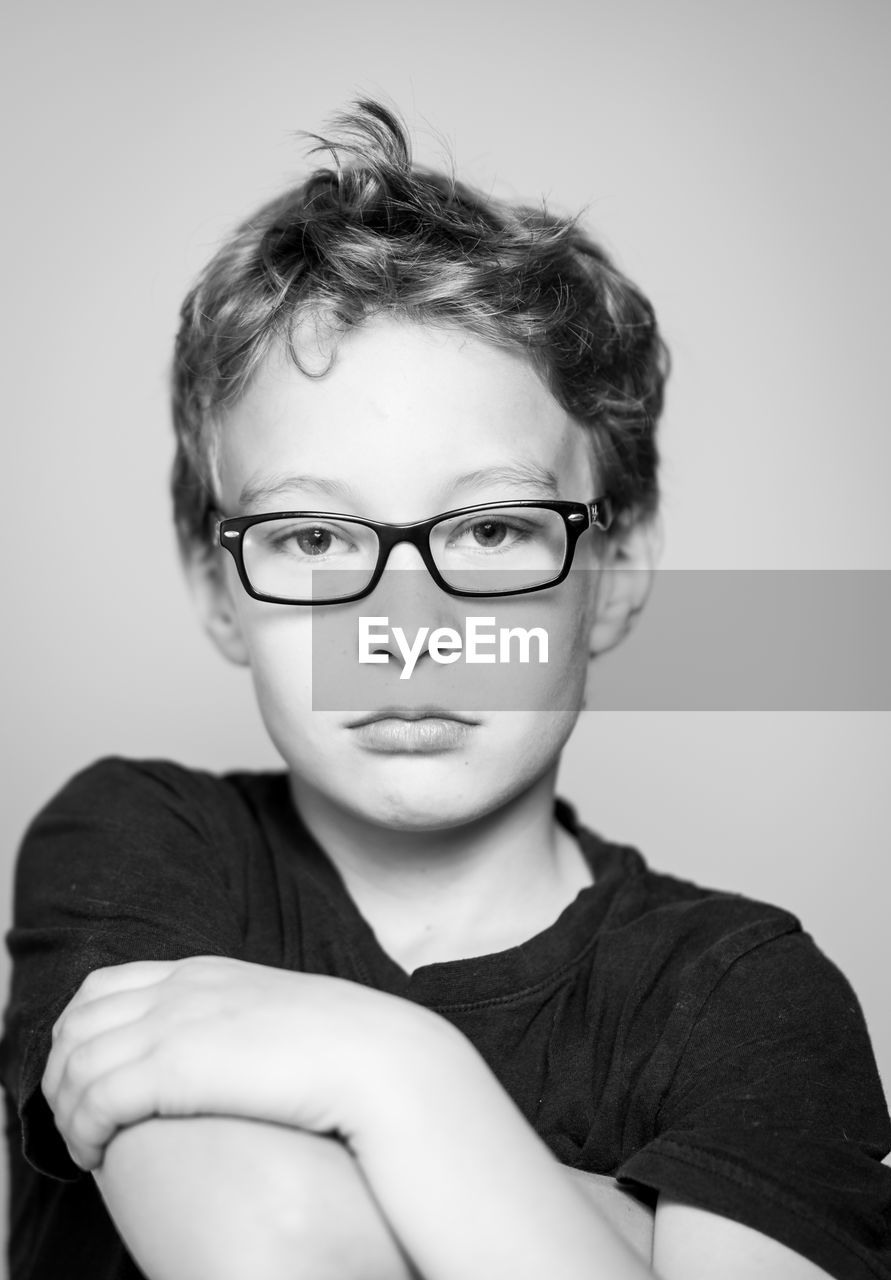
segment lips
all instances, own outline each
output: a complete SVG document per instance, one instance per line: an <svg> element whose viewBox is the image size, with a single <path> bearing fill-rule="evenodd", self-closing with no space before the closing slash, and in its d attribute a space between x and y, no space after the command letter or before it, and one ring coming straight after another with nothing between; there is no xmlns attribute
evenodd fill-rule
<svg viewBox="0 0 891 1280"><path fill-rule="evenodd" d="M431 705L419 707L388 707L370 712L349 722L346 727L353 729L385 720L389 721L396 720L415 722L425 720L443 721L472 726L480 723L475 719L441 707Z"/></svg>
<svg viewBox="0 0 891 1280"><path fill-rule="evenodd" d="M466 747L473 729L479 722L436 707L417 708L385 708L355 720L348 727L353 731L357 744L366 751L386 755L427 755L446 754Z"/></svg>

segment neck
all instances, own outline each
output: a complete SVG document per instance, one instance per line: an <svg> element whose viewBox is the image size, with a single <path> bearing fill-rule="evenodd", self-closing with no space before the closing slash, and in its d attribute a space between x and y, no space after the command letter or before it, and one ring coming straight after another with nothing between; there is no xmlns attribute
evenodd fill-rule
<svg viewBox="0 0 891 1280"><path fill-rule="evenodd" d="M409 969L423 963L489 953L521 943L550 924L590 880L592 875L575 841L553 818L556 767L520 795L497 809L457 826L431 830L403 829L377 825L332 803L325 795L292 778L292 793L304 823L338 869L353 900L390 956Z"/></svg>

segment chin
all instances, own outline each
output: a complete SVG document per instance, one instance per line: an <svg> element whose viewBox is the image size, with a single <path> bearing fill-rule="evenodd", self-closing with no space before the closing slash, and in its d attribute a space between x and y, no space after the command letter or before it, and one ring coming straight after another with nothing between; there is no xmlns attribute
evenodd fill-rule
<svg viewBox="0 0 891 1280"><path fill-rule="evenodd" d="M330 798L367 822L396 831L417 832L443 830L471 823L499 808L510 796L511 789L498 780L482 777L478 768L473 773L471 786L471 768L462 762L458 769L438 770L424 766L414 769L412 761L400 760L387 777L381 777L378 770L373 778L358 781L348 794L334 795Z"/></svg>
<svg viewBox="0 0 891 1280"><path fill-rule="evenodd" d="M356 804L356 797L351 797L353 810L367 821L395 831L413 831L417 832L443 830L464 825L482 816L494 806L476 802L466 795L458 796L454 787L442 789L402 785L379 791L368 797L366 804Z"/></svg>

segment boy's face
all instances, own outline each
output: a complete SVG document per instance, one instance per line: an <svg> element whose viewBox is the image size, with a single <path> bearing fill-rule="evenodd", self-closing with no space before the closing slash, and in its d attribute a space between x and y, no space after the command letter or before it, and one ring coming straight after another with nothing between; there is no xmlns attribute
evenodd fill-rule
<svg viewBox="0 0 891 1280"><path fill-rule="evenodd" d="M255 601L241 588L231 557L218 552L224 571L214 579L211 630L229 657L250 665L263 718L296 783L313 789L330 804L375 824L407 829L435 829L472 821L508 803L555 766L582 704L599 575L591 572L605 552L602 534L589 529L576 546L573 572L560 586L528 596L474 601L447 596L425 573L417 549L403 542L392 550L384 578L371 596L350 605L290 606ZM330 511L392 523L419 521L452 509L479 503L556 498L586 502L600 495L586 438L523 358L467 333L378 318L340 339L333 368L323 377L309 378L281 351L271 356L222 427L219 460L221 510L227 515L289 510ZM413 674L442 720L463 715L452 733L431 725L434 749L418 750L416 737L380 748L387 738L355 723L394 705L399 664L368 666L368 700L353 712L313 710L311 666L325 657L312 649L313 612L339 609L352 618L385 615L412 640L421 625L462 627L468 612L521 625L525 599L536 624L546 621L550 641L545 683L527 709L461 712L453 666L436 666L425 653ZM528 477L551 472L554 487ZM246 489L266 491L246 503ZM311 368L312 352L300 347L301 356Z"/></svg>

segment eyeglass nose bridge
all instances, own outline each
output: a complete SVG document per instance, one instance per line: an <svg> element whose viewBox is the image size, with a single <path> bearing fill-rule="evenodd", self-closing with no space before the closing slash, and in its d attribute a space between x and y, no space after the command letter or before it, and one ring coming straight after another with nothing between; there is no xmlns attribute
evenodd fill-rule
<svg viewBox="0 0 891 1280"><path fill-rule="evenodd" d="M367 595L377 587L389 564L391 552L400 544L409 544L416 549L427 572L439 588L452 595L451 590L441 575L435 563L430 542L430 535L434 527L441 521L441 517L403 525L380 525L376 527L378 542L378 561L372 578L366 589Z"/></svg>

